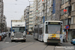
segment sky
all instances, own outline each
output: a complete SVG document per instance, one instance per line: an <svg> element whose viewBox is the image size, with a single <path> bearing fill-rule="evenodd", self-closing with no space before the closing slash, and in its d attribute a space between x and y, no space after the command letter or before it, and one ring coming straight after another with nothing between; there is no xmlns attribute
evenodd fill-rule
<svg viewBox="0 0 75 50"><path fill-rule="evenodd" d="M11 27L11 20L19 20L21 17L22 16L24 15L24 11L27 6L29 6L29 1L34 1L32 0L27 1L29 0L3 0L4 4L4 14L6 17L7 26L10 27Z"/></svg>

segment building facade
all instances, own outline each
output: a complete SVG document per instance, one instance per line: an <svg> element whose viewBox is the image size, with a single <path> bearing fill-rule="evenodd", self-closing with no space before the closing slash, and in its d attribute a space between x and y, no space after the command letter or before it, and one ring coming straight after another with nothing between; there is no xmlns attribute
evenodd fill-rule
<svg viewBox="0 0 75 50"><path fill-rule="evenodd" d="M66 33L66 37L67 41L71 41L72 37L72 33L71 20L71 7L72 9L71 5L71 1L73 0L62 0L61 3L61 15L60 20L63 21L63 29L64 29ZM65 27L67 25L71 26L70 27L70 29L66 30ZM68 11L64 12L64 10L65 9ZM68 30L68 34L67 32Z"/></svg>
<svg viewBox="0 0 75 50"><path fill-rule="evenodd" d="M26 29L28 33L29 27L29 13L30 5L29 7L28 5L24 11L24 17L26 24ZM23 19L22 18L22 20L23 20Z"/></svg>
<svg viewBox="0 0 75 50"><path fill-rule="evenodd" d="M0 32L2 32L2 21L3 17L2 19L3 15L3 0L0 0Z"/></svg>
<svg viewBox="0 0 75 50"><path fill-rule="evenodd" d="M34 8L33 12L33 16L35 17L33 17L34 21L33 24L34 22L34 26L37 25L38 19L38 0L34 0L33 3L33 10ZM33 30L34 30L34 29L33 28Z"/></svg>
<svg viewBox="0 0 75 50"><path fill-rule="evenodd" d="M36 22L37 24L41 24L44 23L45 20L60 20L60 12L59 14L60 10L61 0L37 0L38 4L36 3L33 5L37 4L37 7L38 5L36 12L38 9L38 17L35 18L37 19Z"/></svg>
<svg viewBox="0 0 75 50"><path fill-rule="evenodd" d="M71 23L70 28L72 31L72 38L75 38L75 0L71 0Z"/></svg>
<svg viewBox="0 0 75 50"><path fill-rule="evenodd" d="M37 25L40 24L44 23L45 20L58 20L63 21L63 30L64 30L66 34L66 38L69 42L70 41L74 38L75 38L75 13L74 15L75 11L75 0L39 0L36 2L38 2L37 4L38 8L34 10L36 11L37 9L38 11L38 15L35 13L38 17L36 17L36 21L35 21ZM70 27L70 29L66 30L65 27L67 25L71 26ZM65 8L67 10L68 11L64 12ZM34 4L36 4L35 2ZM67 34L67 32L68 32L68 33Z"/></svg>
<svg viewBox="0 0 75 50"><path fill-rule="evenodd" d="M34 19L33 16L34 18L33 12L34 14L33 10L34 6L33 8L33 4L30 4L29 13L29 32L31 33L33 31L34 23L33 25L34 21Z"/></svg>
<svg viewBox="0 0 75 50"><path fill-rule="evenodd" d="M2 20L2 32L6 32L7 30L7 24L5 15L3 15Z"/></svg>

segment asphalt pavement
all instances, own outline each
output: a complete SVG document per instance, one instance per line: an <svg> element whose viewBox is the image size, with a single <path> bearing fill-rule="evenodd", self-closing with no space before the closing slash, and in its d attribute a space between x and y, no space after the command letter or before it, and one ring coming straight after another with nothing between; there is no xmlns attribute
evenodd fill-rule
<svg viewBox="0 0 75 50"><path fill-rule="evenodd" d="M75 50L75 46L70 43L56 44L47 44L43 42L41 42L37 40L34 39L32 35L27 35L26 38L26 42L21 41L17 41L11 42L11 41L10 37L7 36L4 40L0 42L0 50Z"/></svg>

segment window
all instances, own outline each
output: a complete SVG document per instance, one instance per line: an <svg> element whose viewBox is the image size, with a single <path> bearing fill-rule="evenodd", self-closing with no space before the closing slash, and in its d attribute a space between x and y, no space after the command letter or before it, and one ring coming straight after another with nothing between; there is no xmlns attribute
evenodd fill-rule
<svg viewBox="0 0 75 50"><path fill-rule="evenodd" d="M32 23L32 21L29 22Z"/></svg>
<svg viewBox="0 0 75 50"><path fill-rule="evenodd" d="M65 20L65 25L68 25L68 19Z"/></svg>
<svg viewBox="0 0 75 50"><path fill-rule="evenodd" d="M28 19L32 19L34 18L30 18Z"/></svg>
<svg viewBox="0 0 75 50"><path fill-rule="evenodd" d="M66 3L67 2L71 0L62 0L62 4Z"/></svg>
<svg viewBox="0 0 75 50"><path fill-rule="evenodd" d="M34 26L32 24L28 26Z"/></svg>
<svg viewBox="0 0 75 50"><path fill-rule="evenodd" d="M32 14L29 15L32 16Z"/></svg>
<svg viewBox="0 0 75 50"><path fill-rule="evenodd" d="M70 0L65 0L63 1L68 2Z"/></svg>
<svg viewBox="0 0 75 50"><path fill-rule="evenodd" d="M42 32L42 28L39 29L39 33L41 36Z"/></svg>
<svg viewBox="0 0 75 50"><path fill-rule="evenodd" d="M62 4L64 4L64 0L62 0Z"/></svg>
<svg viewBox="0 0 75 50"><path fill-rule="evenodd" d="M73 21L75 25L75 17L73 17Z"/></svg>
<svg viewBox="0 0 75 50"><path fill-rule="evenodd" d="M73 17L71 17L71 24L73 24Z"/></svg>
<svg viewBox="0 0 75 50"><path fill-rule="evenodd" d="M66 8L67 12L65 13L69 14L69 7Z"/></svg>
<svg viewBox="0 0 75 50"><path fill-rule="evenodd" d="M62 9L61 11L61 15L65 14L64 13Z"/></svg>
<svg viewBox="0 0 75 50"><path fill-rule="evenodd" d="M49 7L47 10L47 13L49 13Z"/></svg>
<svg viewBox="0 0 75 50"><path fill-rule="evenodd" d="M69 19L69 24L68 22L69 26L71 23L71 19Z"/></svg>
<svg viewBox="0 0 75 50"><path fill-rule="evenodd" d="M25 27L14 27L11 29L15 32L24 32L25 31Z"/></svg>
<svg viewBox="0 0 75 50"><path fill-rule="evenodd" d="M72 5L72 11L74 11L75 9L75 3L73 4Z"/></svg>
<svg viewBox="0 0 75 50"><path fill-rule="evenodd" d="M52 33L51 34L57 33L55 34L60 34L60 31L61 25L46 25L46 33L50 33L48 34Z"/></svg>

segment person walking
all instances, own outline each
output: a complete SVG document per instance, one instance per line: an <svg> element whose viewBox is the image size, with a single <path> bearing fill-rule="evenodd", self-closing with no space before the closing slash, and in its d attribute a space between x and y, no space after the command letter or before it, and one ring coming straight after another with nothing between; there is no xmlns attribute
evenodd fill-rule
<svg viewBox="0 0 75 50"><path fill-rule="evenodd" d="M12 33L9 33L9 38L11 34Z"/></svg>

